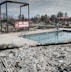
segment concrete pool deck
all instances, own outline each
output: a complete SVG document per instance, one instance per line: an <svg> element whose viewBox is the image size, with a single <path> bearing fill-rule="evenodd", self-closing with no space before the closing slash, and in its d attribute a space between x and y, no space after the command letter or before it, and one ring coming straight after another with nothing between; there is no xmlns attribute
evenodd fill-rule
<svg viewBox="0 0 71 72"><path fill-rule="evenodd" d="M20 37L18 36L22 35L33 34L39 33L46 32L56 31L56 29L47 29L45 30L38 30L32 31L18 32L14 33L2 34L0 36L0 45L5 44L13 44L21 46L22 45L26 45L31 46L29 45L34 45L41 44L34 41ZM71 30L71 29L61 28L58 30Z"/></svg>

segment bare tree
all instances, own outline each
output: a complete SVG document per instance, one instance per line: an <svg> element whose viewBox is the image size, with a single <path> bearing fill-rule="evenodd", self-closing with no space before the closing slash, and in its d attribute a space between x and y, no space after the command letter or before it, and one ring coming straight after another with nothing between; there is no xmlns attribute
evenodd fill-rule
<svg viewBox="0 0 71 72"><path fill-rule="evenodd" d="M63 17L63 12L58 12L57 17Z"/></svg>

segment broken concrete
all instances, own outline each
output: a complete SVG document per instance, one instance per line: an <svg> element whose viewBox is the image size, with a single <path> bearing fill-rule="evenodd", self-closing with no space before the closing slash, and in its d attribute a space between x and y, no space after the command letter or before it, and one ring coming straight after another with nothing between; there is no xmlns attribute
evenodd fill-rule
<svg viewBox="0 0 71 72"><path fill-rule="evenodd" d="M0 72L70 72L71 70L71 44L63 44L65 45L60 45L46 46L33 47L25 46L19 48L7 50L0 51Z"/></svg>

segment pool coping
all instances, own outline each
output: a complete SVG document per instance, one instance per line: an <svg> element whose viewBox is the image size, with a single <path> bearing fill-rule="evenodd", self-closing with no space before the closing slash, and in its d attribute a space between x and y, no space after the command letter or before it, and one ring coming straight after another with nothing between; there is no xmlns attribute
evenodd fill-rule
<svg viewBox="0 0 71 72"><path fill-rule="evenodd" d="M41 44L43 43L35 45L38 47L41 46L46 46L57 45L69 44L71 44L71 41L66 42L68 41L64 42L62 42L56 43L49 43Z"/></svg>
<svg viewBox="0 0 71 72"><path fill-rule="evenodd" d="M42 44L35 41L31 40L25 38L19 37L21 34L21 32L19 32L15 33L3 34L0 35L0 45L3 44L13 44L13 43L17 45L21 45L30 46L34 46L43 45L47 45L49 44ZM33 34L45 32L49 32L56 31L56 29L47 29L43 30L39 30L26 32L26 35L29 34ZM67 30L71 31L71 29L69 30L70 29L61 28L58 30L62 31L63 30ZM22 34L22 35L25 34L23 31ZM53 45L54 43L50 44L49 45ZM68 43L71 41L67 42ZM55 44L56 46L56 43Z"/></svg>

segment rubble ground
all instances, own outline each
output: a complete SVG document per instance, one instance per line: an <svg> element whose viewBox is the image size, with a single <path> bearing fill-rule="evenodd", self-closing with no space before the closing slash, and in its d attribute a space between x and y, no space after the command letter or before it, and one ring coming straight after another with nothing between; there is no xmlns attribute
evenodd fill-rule
<svg viewBox="0 0 71 72"><path fill-rule="evenodd" d="M65 44L61 45L53 45L47 46L33 47L25 46L18 48L14 49L4 50L0 51L0 72L71 72L71 44Z"/></svg>

